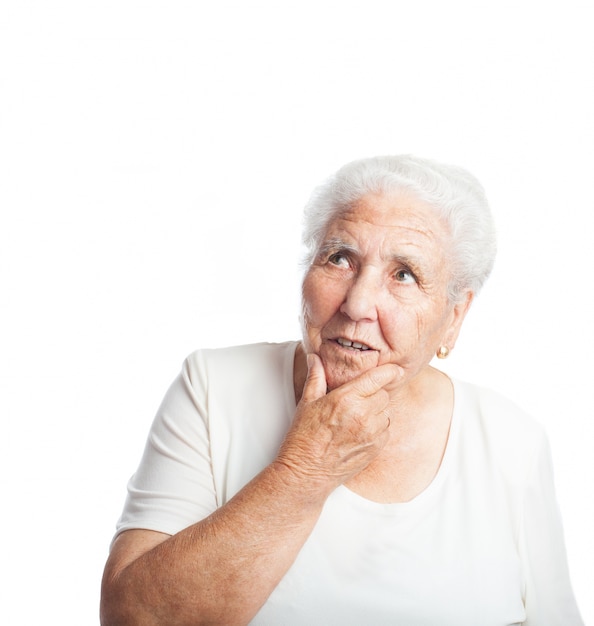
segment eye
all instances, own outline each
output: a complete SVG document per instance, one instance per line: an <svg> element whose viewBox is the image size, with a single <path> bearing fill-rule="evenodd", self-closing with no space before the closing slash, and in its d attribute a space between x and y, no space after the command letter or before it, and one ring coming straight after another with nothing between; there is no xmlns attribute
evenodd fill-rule
<svg viewBox="0 0 594 626"><path fill-rule="evenodd" d="M338 252L329 256L328 261L329 263L338 267L344 268L348 268L350 266L349 261L347 255L343 252Z"/></svg>
<svg viewBox="0 0 594 626"><path fill-rule="evenodd" d="M417 282L415 277L411 271L407 269L401 269L397 270L394 276L397 282L404 284L413 284Z"/></svg>

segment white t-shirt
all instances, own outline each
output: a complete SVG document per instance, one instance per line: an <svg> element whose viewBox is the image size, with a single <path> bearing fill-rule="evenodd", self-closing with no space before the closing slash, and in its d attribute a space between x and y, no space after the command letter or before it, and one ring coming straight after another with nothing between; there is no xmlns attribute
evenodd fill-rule
<svg viewBox="0 0 594 626"><path fill-rule="evenodd" d="M370 501L341 486L328 498L318 522L290 569L251 623L256 626L502 626L518 624L533 626L578 626L582 624L570 585L561 524L555 496L549 447L542 428L510 402L490 391L454 380L455 406L446 451L436 478L422 493L407 503L383 504ZM173 534L209 515L224 504L274 458L294 415L293 362L297 341L280 344L261 344L195 352L185 361L181 375L173 382L155 418L140 467L128 484L128 499L116 530L139 528Z"/></svg>

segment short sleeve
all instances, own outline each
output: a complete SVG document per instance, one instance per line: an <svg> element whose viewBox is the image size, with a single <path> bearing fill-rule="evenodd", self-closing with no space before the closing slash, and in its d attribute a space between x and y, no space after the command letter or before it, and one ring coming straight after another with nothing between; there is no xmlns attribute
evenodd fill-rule
<svg viewBox="0 0 594 626"><path fill-rule="evenodd" d="M551 455L548 441L544 435L527 486L522 515L522 524L520 540L520 549L525 570L525 603L527 619L524 626L584 626L571 587L562 524L554 488L554 482Z"/></svg>
<svg viewBox="0 0 594 626"><path fill-rule="evenodd" d="M116 535L128 529L141 529L154 530L172 535L206 517L216 509L216 499L211 464L208 426L206 412L206 385L204 379L204 368L193 366L186 359L180 374L169 388L153 422L139 467L128 483L128 492L124 510L117 524ZM200 364L199 355L194 355L194 363Z"/></svg>

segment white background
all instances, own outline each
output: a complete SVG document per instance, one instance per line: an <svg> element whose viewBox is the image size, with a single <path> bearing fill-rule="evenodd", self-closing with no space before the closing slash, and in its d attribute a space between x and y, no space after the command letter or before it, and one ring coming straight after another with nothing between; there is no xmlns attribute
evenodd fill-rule
<svg viewBox="0 0 594 626"><path fill-rule="evenodd" d="M2 549L0 567L9 578L1 587L0 620L3 624L97 625L99 580L112 532L156 408L187 353L196 348L298 337L301 208L313 187L346 161L368 155L410 152L466 166L481 179L488 192L499 228L500 252L494 274L472 310L446 369L456 376L497 388L543 422L551 438L574 587L586 622L594 623L594 510L592 500L594 417L593 369L594 47L589 2L440 2L183 2L5 0L0 7L0 322Z"/></svg>

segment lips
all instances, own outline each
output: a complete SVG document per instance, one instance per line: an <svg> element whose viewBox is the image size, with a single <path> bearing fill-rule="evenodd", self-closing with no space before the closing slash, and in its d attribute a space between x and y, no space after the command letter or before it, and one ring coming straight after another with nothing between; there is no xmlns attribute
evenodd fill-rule
<svg viewBox="0 0 594 626"><path fill-rule="evenodd" d="M338 344L344 347L355 349L362 351L373 350L370 346L357 341L353 341L339 336L336 340Z"/></svg>

